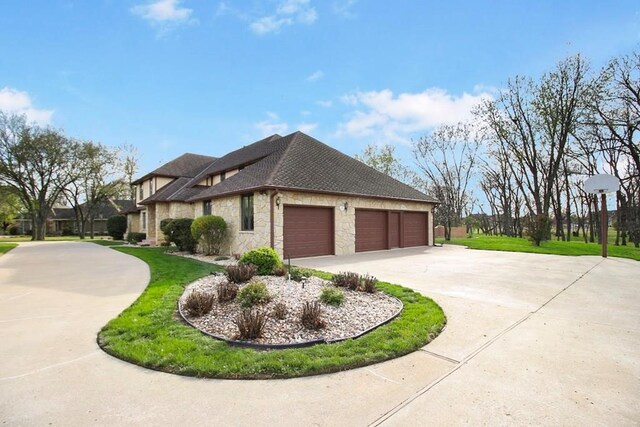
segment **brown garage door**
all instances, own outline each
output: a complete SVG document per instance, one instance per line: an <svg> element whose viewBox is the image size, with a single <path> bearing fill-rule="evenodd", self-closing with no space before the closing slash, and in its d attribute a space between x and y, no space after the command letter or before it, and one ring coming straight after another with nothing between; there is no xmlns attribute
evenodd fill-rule
<svg viewBox="0 0 640 427"><path fill-rule="evenodd" d="M291 206L284 206L284 254L285 258L293 258L326 255L334 254L334 208Z"/></svg>
<svg viewBox="0 0 640 427"><path fill-rule="evenodd" d="M358 252L387 249L387 226L388 222L387 215L387 211L380 211L356 209L355 214L356 225L355 248L356 252Z"/></svg>
<svg viewBox="0 0 640 427"><path fill-rule="evenodd" d="M403 215L403 246L406 247L427 245L427 213L417 212L404 212Z"/></svg>

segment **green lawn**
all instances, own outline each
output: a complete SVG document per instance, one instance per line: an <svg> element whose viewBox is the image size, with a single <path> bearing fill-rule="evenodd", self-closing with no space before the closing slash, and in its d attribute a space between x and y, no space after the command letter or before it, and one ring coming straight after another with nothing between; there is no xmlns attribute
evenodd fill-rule
<svg viewBox="0 0 640 427"><path fill-rule="evenodd" d="M460 245L467 246L472 249L535 253L576 256L583 255L601 255L602 250L601 245L594 243L585 243L581 240L572 241L568 242L555 240L544 242L538 248L527 239L502 236L492 236L480 235L469 238L459 239L453 239L447 242L442 239L436 239L437 243ZM617 246L610 244L607 247L609 256L614 257L628 258L640 261L640 248L636 248L632 246Z"/></svg>
<svg viewBox="0 0 640 427"><path fill-rule="evenodd" d="M0 242L0 255L4 254L8 252L18 246L17 244L13 243L8 243Z"/></svg>
<svg viewBox="0 0 640 427"><path fill-rule="evenodd" d="M104 246L117 246L126 244L126 242L121 240L117 240L95 239L93 240L89 239L84 241L88 242L93 243Z"/></svg>
<svg viewBox="0 0 640 427"><path fill-rule="evenodd" d="M133 304L105 326L99 334L98 343L106 352L124 360L143 366L168 372L191 376L225 378L283 378L313 375L344 370L388 360L415 351L433 339L444 327L446 319L442 309L432 300L401 286L385 283L380 284L380 289L401 299L405 308L398 318L359 339L298 349L260 351L233 346L205 335L181 321L176 312L177 301L185 285L222 267L164 254L165 248L122 248L114 249L141 259L149 265L152 277L147 288ZM316 273L328 278L327 273Z"/></svg>

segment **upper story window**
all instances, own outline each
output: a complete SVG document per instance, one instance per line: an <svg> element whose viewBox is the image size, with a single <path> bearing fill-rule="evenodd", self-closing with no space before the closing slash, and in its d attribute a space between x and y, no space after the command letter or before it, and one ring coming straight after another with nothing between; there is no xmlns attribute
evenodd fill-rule
<svg viewBox="0 0 640 427"><path fill-rule="evenodd" d="M203 201L203 215L211 215L212 213L212 208L211 201L209 200L207 201Z"/></svg>
<svg viewBox="0 0 640 427"><path fill-rule="evenodd" d="M250 231L254 230L254 219L253 198L253 194L246 195L241 195L241 231Z"/></svg>
<svg viewBox="0 0 640 427"><path fill-rule="evenodd" d="M144 199L144 189L142 184L140 184L139 189L139 199L142 200Z"/></svg>
<svg viewBox="0 0 640 427"><path fill-rule="evenodd" d="M225 180L226 178L226 172L222 172L220 176L220 180L221 182Z"/></svg>
<svg viewBox="0 0 640 427"><path fill-rule="evenodd" d="M149 195L152 195L153 193L153 180L150 180L149 183Z"/></svg>

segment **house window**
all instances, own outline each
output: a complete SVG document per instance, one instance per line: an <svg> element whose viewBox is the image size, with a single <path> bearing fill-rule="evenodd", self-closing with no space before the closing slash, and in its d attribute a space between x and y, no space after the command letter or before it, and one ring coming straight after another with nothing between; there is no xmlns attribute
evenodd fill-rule
<svg viewBox="0 0 640 427"><path fill-rule="evenodd" d="M212 209L211 202L210 200L208 201L203 201L203 215L211 215L212 213Z"/></svg>
<svg viewBox="0 0 640 427"><path fill-rule="evenodd" d="M146 212L142 212L142 229L145 230L146 230Z"/></svg>
<svg viewBox="0 0 640 427"><path fill-rule="evenodd" d="M220 176L220 180L221 182L225 180L226 178L226 172L222 172Z"/></svg>
<svg viewBox="0 0 640 427"><path fill-rule="evenodd" d="M144 191L143 186L144 185L140 184L139 191L139 196L140 200L143 200L144 198Z"/></svg>
<svg viewBox="0 0 640 427"><path fill-rule="evenodd" d="M241 230L246 231L250 231L254 230L254 219L253 198L253 194L241 196Z"/></svg>
<svg viewBox="0 0 640 427"><path fill-rule="evenodd" d="M149 194L152 195L153 193L153 182L151 179L149 182Z"/></svg>

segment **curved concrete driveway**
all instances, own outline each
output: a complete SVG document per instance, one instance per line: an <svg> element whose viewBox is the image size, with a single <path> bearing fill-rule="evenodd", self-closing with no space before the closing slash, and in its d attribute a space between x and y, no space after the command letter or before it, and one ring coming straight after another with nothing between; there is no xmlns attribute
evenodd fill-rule
<svg viewBox="0 0 640 427"><path fill-rule="evenodd" d="M26 243L0 258L0 424L15 425L176 425L268 425L362 425L386 423L403 425L480 423L503 424L636 424L640 421L636 405L640 394L640 334L638 262L495 253L449 248L412 249L347 257L329 257L300 261L335 271L346 269L368 271L380 277L408 285L436 298L446 310L450 321L444 333L422 351L375 366L325 376L275 381L234 381L194 379L150 371L122 362L103 353L94 342L97 330L134 300L149 280L147 266L136 259L92 243Z"/></svg>

